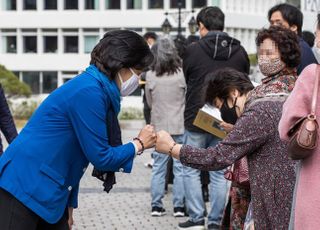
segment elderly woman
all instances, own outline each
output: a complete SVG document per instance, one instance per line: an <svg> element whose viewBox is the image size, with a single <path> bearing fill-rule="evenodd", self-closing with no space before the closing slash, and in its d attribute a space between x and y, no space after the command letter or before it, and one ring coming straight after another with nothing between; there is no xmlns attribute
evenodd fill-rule
<svg viewBox="0 0 320 230"><path fill-rule="evenodd" d="M267 76L263 81L263 85L249 92L248 87L252 87L251 82L241 74L229 69L220 71L209 75L210 80L208 85L206 102L219 108L223 113L222 107L227 107L232 113L237 122L226 138L216 146L205 149L195 148L191 146L176 144L166 132L162 131L158 133L156 147L157 151L168 154L180 160L182 164L199 169L208 170L220 170L232 164L244 156L248 157L251 193L255 225L256 229L288 229L295 177L294 164L288 157L286 143L281 141L277 130L282 110L282 105L285 99L282 95L291 91L296 77L295 68L299 63L300 56L298 42L296 35L288 29L272 28L259 32L257 39L259 64L261 71ZM286 43L280 43L285 39Z"/></svg>
<svg viewBox="0 0 320 230"><path fill-rule="evenodd" d="M160 37L151 49L154 55L154 61L151 66L151 71L147 72L146 77L146 82L145 93L148 104L151 109L151 122L157 131L164 130L169 132L177 143L182 143L182 138L184 131L184 120L183 116L185 105L185 101L186 85L184 76L181 67L181 61L174 43L169 37ZM165 214L162 201L165 191L165 180L167 169L168 156L155 152L152 153L154 161L151 180L151 192L152 200L151 205L152 209L151 216L161 216ZM184 193L182 165L178 160L173 159L173 172L174 176L173 187L173 215L176 217L184 216Z"/></svg>
<svg viewBox="0 0 320 230"><path fill-rule="evenodd" d="M68 222L68 207L76 208L80 180L89 163L93 164L97 170L113 172L120 171L130 173L136 154L142 153L144 149L153 146L155 142L155 134L152 126L146 126L134 140L122 146L120 128L117 118L120 108L120 97L129 95L138 87L139 75L149 66L153 59L153 55L144 39L134 32L124 30L107 32L91 53L91 65L81 74L54 91L39 107L20 134L12 143L0 158L0 225L2 230L13 229L27 230L40 229L69 229ZM114 182L113 173L105 175L107 185Z"/></svg>

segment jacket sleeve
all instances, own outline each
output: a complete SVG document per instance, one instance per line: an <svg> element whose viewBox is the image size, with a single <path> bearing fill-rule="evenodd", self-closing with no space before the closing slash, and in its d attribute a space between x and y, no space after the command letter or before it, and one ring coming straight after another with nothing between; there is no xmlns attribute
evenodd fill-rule
<svg viewBox="0 0 320 230"><path fill-rule="evenodd" d="M78 200L79 188L79 184L78 182L77 186L74 186L70 194L68 202L68 207L77 208L78 206Z"/></svg>
<svg viewBox="0 0 320 230"><path fill-rule="evenodd" d="M189 45L186 49L183 57L183 71L186 83L187 85L188 83L190 71L190 62L189 60L191 55L190 54L190 49L192 49L193 45Z"/></svg>
<svg viewBox="0 0 320 230"><path fill-rule="evenodd" d="M9 109L2 86L0 84L0 128L6 138L7 142L10 144L18 134L14 123L13 118Z"/></svg>
<svg viewBox="0 0 320 230"><path fill-rule="evenodd" d="M316 64L312 64L314 65L310 65L304 69L296 82L293 90L287 99L283 106L283 110L281 119L279 123L279 132L281 140L290 140L287 134L290 128L297 121L302 117L306 116L310 111L314 81L315 78ZM320 99L318 95L318 100Z"/></svg>
<svg viewBox="0 0 320 230"><path fill-rule="evenodd" d="M244 156L252 153L264 144L274 133L276 127L274 125L271 116L262 109L261 109L258 104L244 112L235 125L234 128L223 141L219 142L216 146L210 147L206 149L202 148L198 148L186 145L181 148L180 155L180 160L182 164L197 169L209 171L223 169L233 164L237 160Z"/></svg>
<svg viewBox="0 0 320 230"><path fill-rule="evenodd" d="M151 110L152 107L152 103L151 90L151 86L150 77L146 76L145 94L146 100L148 105Z"/></svg>
<svg viewBox="0 0 320 230"><path fill-rule="evenodd" d="M87 158L98 170L107 171L122 171L129 173L131 172L132 167L135 154L134 144L130 143L116 147L111 147L108 140L106 124L107 104L104 93L97 87L89 87L79 90L68 102L69 106L68 108L69 118L76 136L83 151Z"/></svg>

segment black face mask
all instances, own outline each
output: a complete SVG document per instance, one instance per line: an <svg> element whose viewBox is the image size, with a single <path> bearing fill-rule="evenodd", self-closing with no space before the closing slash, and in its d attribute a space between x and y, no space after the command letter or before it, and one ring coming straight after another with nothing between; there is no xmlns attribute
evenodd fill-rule
<svg viewBox="0 0 320 230"><path fill-rule="evenodd" d="M237 97L235 101L235 102L232 108L229 108L228 103L227 105L227 100L224 100L224 101L220 109L221 114L221 118L222 118L224 122L231 124L235 124L238 118L238 116L236 112L236 107Z"/></svg>

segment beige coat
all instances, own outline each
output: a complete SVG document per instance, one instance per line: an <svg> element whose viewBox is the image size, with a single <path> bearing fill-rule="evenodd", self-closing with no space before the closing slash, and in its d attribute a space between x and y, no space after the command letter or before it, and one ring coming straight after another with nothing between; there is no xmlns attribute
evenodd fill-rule
<svg viewBox="0 0 320 230"><path fill-rule="evenodd" d="M148 105L151 109L151 122L155 127L157 131L164 130L168 132L172 135L180 135L184 133L184 115L185 101L186 85L184 76L181 70L179 72L173 75L165 75L160 77L156 76L155 72L151 71L147 72L146 76L146 80L145 93Z"/></svg>

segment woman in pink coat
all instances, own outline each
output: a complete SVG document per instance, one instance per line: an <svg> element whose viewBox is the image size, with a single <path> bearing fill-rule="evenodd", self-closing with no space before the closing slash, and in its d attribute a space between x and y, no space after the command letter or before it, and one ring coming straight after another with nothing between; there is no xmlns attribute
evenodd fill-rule
<svg viewBox="0 0 320 230"><path fill-rule="evenodd" d="M291 229L300 230L312 230L320 228L320 220L319 216L320 212L320 168L319 164L320 160L320 137L318 140L318 147L312 156L298 162L297 169L297 176L294 201L291 218ZM317 66L316 64L311 64L305 68L299 77L293 90L283 107L283 111L279 126L280 138L287 141L289 138L287 134L291 126L301 117L307 115L310 111ZM319 92L316 115L320 119L320 94Z"/></svg>

